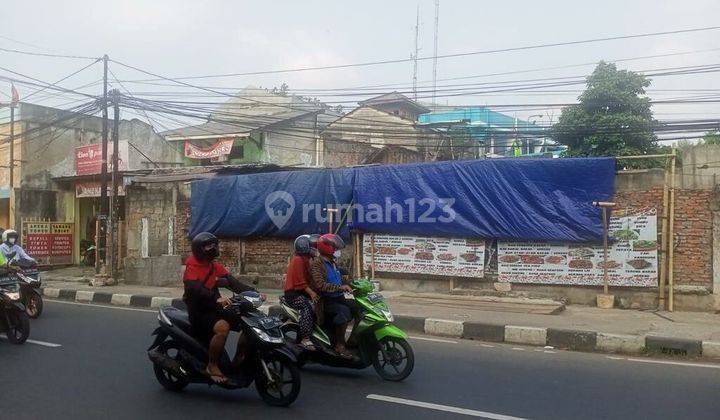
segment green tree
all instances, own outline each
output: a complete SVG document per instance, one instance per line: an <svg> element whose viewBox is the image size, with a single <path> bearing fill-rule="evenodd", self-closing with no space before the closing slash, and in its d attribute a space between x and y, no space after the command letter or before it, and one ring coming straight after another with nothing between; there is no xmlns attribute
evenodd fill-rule
<svg viewBox="0 0 720 420"><path fill-rule="evenodd" d="M702 143L705 144L712 145L716 145L720 144L720 131L717 131L713 132L708 132L703 136L703 140Z"/></svg>
<svg viewBox="0 0 720 420"><path fill-rule="evenodd" d="M553 126L552 133L553 138L560 143L568 146L567 156L616 156L649 154L657 150L657 140L652 129L655 122L652 115L650 100L645 94L645 89L651 84L650 80L643 75L628 70L618 70L615 64L600 62L591 75L587 78L585 91L580 95L578 104L564 108L558 122Z"/></svg>

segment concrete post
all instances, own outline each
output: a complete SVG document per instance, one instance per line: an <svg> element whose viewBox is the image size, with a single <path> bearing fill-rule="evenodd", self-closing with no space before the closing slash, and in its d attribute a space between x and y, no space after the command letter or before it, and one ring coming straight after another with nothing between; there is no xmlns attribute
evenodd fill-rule
<svg viewBox="0 0 720 420"><path fill-rule="evenodd" d="M142 218L140 222L141 226L141 258L149 258L149 233L148 218Z"/></svg>
<svg viewBox="0 0 720 420"><path fill-rule="evenodd" d="M174 218L169 216L168 221L168 251L168 255L174 255Z"/></svg>

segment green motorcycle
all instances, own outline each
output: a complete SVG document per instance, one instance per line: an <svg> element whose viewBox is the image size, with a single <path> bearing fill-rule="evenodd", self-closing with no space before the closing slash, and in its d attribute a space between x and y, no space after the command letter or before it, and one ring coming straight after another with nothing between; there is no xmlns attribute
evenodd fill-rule
<svg viewBox="0 0 720 420"><path fill-rule="evenodd" d="M351 283L354 297L360 309L359 319L355 320L348 344L348 348L355 355L351 358L343 357L333 350L334 344L322 326L316 324L311 339L316 350L308 350L298 345L300 340L297 311L289 306L281 297L280 308L274 309L285 322L281 328L285 336L287 342L296 344L299 366L308 363L316 363L329 366L359 369L363 369L372 365L380 377L389 381L401 381L410 375L414 367L414 353L407 340L408 335L392 323L394 319L382 295L374 292L372 283L366 280L356 280Z"/></svg>

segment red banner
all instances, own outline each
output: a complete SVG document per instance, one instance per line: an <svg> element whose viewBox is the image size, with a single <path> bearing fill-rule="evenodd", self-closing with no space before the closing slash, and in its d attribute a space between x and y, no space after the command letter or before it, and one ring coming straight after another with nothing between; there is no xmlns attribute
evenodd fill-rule
<svg viewBox="0 0 720 420"><path fill-rule="evenodd" d="M188 140L185 141L185 156L194 159L207 159L216 158L221 156L230 154L234 143L234 139L223 139L211 146L205 148L194 145Z"/></svg>

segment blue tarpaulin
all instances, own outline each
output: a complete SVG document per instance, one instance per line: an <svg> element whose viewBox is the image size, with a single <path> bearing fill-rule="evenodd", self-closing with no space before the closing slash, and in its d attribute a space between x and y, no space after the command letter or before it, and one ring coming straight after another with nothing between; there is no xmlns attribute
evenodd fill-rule
<svg viewBox="0 0 720 420"><path fill-rule="evenodd" d="M391 165L359 168L355 171L354 202L366 217L354 217L353 227L366 232L429 236L582 242L602 239L603 231L599 209L592 205L592 201L610 201L614 192L615 160L611 158L589 159L491 159L471 161L451 161L428 164ZM384 214L379 222L370 208L376 208L375 203L380 203Z"/></svg>
<svg viewBox="0 0 720 420"><path fill-rule="evenodd" d="M328 228L325 209L327 204L348 203L352 200L352 183L353 172L347 168L336 170L312 170L253 174L221 177L193 182L191 194L191 219L190 236L206 231L225 237L257 237L262 236L295 237L305 233L326 233ZM335 216L336 223L340 217Z"/></svg>
<svg viewBox="0 0 720 420"><path fill-rule="evenodd" d="M508 159L442 162L253 174L210 179L193 183L191 202L191 236L204 230L226 237L276 236L294 237L303 233L327 232L326 207L352 207L346 221L350 228L368 232L402 235L577 242L598 240L602 238L600 211L592 205L592 201L610 201L614 191L615 160L611 158L589 158L585 159Z"/></svg>

